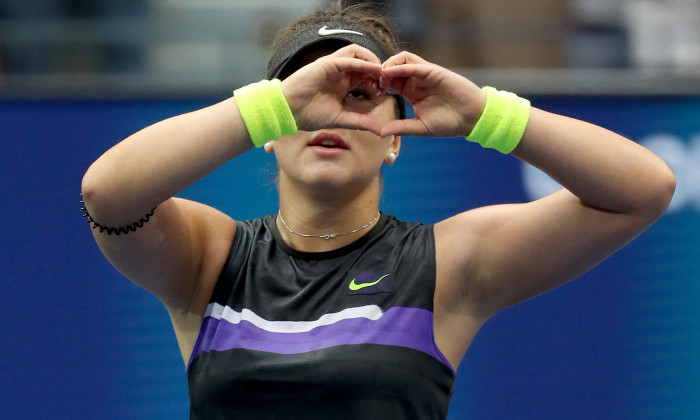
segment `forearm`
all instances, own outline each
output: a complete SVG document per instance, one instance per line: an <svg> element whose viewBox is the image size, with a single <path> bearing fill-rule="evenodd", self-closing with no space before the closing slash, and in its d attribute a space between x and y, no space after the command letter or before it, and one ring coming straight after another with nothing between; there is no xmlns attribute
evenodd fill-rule
<svg viewBox="0 0 700 420"><path fill-rule="evenodd" d="M94 219L105 225L118 226L134 222L155 206L176 194L226 162L251 148L252 144L234 99L232 98L203 109L164 120L135 133L109 150L93 163L83 178L82 189L86 206Z"/></svg>
<svg viewBox="0 0 700 420"><path fill-rule="evenodd" d="M675 189L675 180L668 166L658 157L646 149L627 139L601 127L581 121L533 108L522 140L513 152L515 156L545 172L588 205L613 212L624 213L636 211L664 211Z"/></svg>

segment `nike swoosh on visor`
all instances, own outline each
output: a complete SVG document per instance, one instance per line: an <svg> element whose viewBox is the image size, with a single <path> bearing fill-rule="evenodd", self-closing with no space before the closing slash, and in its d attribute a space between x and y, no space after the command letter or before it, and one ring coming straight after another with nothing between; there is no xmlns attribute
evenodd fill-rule
<svg viewBox="0 0 700 420"><path fill-rule="evenodd" d="M345 29L328 29L327 26L322 26L318 31L318 35L321 36L329 36L339 34L353 34L361 36L365 35L361 33L356 31Z"/></svg>

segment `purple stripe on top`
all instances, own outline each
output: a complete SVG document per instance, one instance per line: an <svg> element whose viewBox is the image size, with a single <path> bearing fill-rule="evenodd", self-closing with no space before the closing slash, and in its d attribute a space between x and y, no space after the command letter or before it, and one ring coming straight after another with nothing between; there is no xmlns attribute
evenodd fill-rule
<svg viewBox="0 0 700 420"><path fill-rule="evenodd" d="M284 354L298 354L340 345L368 344L392 345L418 350L433 357L452 369L450 364L436 346L433 336L433 313L427 309L402 307L389 308L378 320L363 318L343 319L332 324L319 326L307 332L293 333L283 333L266 331L245 320L235 323L209 316L204 319L199 338L190 359L190 364L199 353L210 351L222 351L238 348Z"/></svg>

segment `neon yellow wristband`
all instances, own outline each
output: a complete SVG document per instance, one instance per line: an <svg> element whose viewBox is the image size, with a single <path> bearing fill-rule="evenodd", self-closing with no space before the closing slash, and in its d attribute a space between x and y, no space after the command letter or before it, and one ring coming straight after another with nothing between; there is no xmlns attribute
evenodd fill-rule
<svg viewBox="0 0 700 420"><path fill-rule="evenodd" d="M499 91L492 87L487 86L482 88L487 95L487 101L483 112L470 134L466 135L467 140L481 144L482 147L495 149L505 154L511 153L519 143L524 133L530 114L531 106L529 100L519 97L513 93L505 91Z"/></svg>
<svg viewBox="0 0 700 420"><path fill-rule="evenodd" d="M298 129L294 117L282 91L280 79L265 80L245 86L234 91L234 95L237 105L253 143L257 147L261 147L270 140L279 140L282 136L296 133Z"/></svg>

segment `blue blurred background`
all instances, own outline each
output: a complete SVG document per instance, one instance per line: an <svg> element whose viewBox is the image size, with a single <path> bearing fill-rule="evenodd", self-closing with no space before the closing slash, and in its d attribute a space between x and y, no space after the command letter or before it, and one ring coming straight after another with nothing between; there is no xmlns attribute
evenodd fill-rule
<svg viewBox="0 0 700 420"><path fill-rule="evenodd" d="M323 2L313 1L286 2L283 8L264 1L151 1L41 2L0 0L0 184L3 194L0 247L0 335L5 340L0 349L0 419L187 419L188 403L184 368L166 312L156 299L123 278L99 253L79 209L80 180L85 170L101 153L136 130L167 117L197 109L225 98L233 88L260 78L268 49L255 35L244 42L230 30L212 24L188 37L186 28L197 28L225 10L243 26L254 17L266 22L265 30ZM447 65L479 83L516 91L540 108L593 122L619 132L655 151L672 166L679 184L672 206L652 228L604 263L569 284L500 313L486 324L461 363L449 419L700 419L700 85L693 31L667 36L663 53L647 54L634 19L653 19L655 1L638 0L639 12L626 1L607 2L618 6L617 19L600 16L606 2L546 1L514 21L499 2L409 1L384 4L419 50L432 51L430 59ZM550 179L514 159L457 139L405 138L398 163L384 170L385 186L381 209L403 219L431 223L474 206L532 200L557 188ZM222 167L180 195L214 205L239 220L276 212L277 198L272 179L274 160L257 149ZM503 27L516 27L521 50L534 52L525 58L510 53L512 33L493 30L494 15L503 17ZM696 18L694 2L678 2L682 22ZM461 42L492 46L487 53L460 53ZM461 12L472 26L457 21Z"/></svg>

